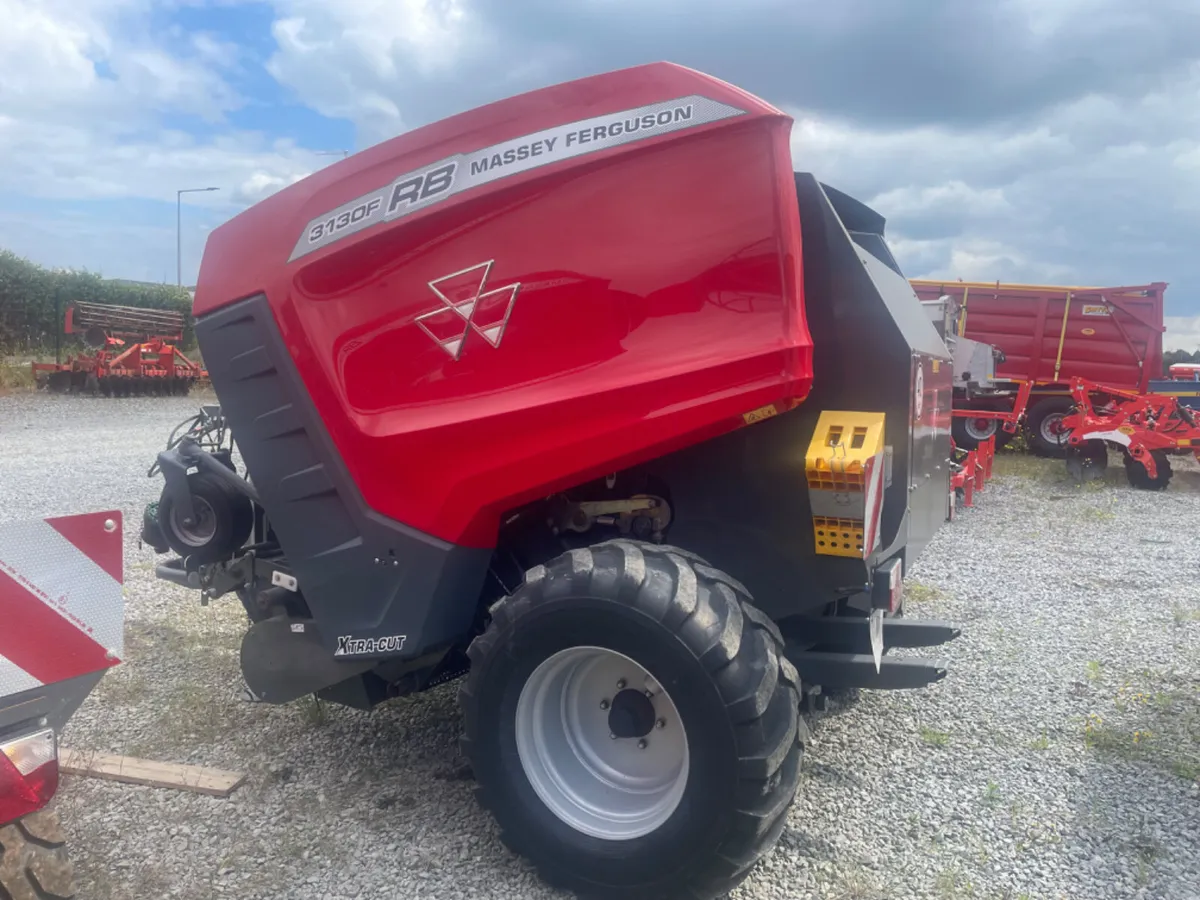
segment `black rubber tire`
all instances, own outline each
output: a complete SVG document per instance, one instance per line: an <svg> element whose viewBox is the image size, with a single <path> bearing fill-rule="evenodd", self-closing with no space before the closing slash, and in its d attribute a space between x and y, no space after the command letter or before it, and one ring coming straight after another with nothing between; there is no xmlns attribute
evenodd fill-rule
<svg viewBox="0 0 1200 900"><path fill-rule="evenodd" d="M1139 490L1158 491L1165 490L1168 486L1173 474L1168 454L1163 450L1159 449L1151 451L1157 472L1156 477L1151 479L1144 465L1127 452L1124 455L1124 462L1128 483Z"/></svg>
<svg viewBox="0 0 1200 900"><path fill-rule="evenodd" d="M73 865L65 847L65 837L53 809L43 809L0 828L0 896L10 900L72 900L77 894Z"/></svg>
<svg viewBox="0 0 1200 900"><path fill-rule="evenodd" d="M491 607L491 624L467 649L472 667L458 697L465 717L462 750L476 775L478 800L497 819L505 844L532 862L548 883L584 897L636 900L719 897L736 887L778 840L797 789L807 728L799 713L800 685L796 670L782 655L783 640L776 625L752 604L744 586L694 555L655 545L619 540L569 552L529 571L521 588ZM607 647L632 657L668 689L687 730L690 757L688 782L674 815L655 832L632 840L611 843L574 831L541 803L521 767L515 743L515 707L524 683L539 663L561 649L584 644Z"/></svg>
<svg viewBox="0 0 1200 900"><path fill-rule="evenodd" d="M966 421L963 417L953 417L951 424L951 435L956 446L960 449L968 451L977 448L980 442L968 432Z"/></svg>
<svg viewBox="0 0 1200 900"><path fill-rule="evenodd" d="M1041 433L1043 422L1052 415L1067 415L1074 407L1074 401L1068 397L1050 397L1037 402L1027 413L1026 441L1031 451L1038 456L1048 458L1064 459L1066 454L1066 437L1062 437L1062 443L1056 443L1046 440Z"/></svg>
<svg viewBox="0 0 1200 900"><path fill-rule="evenodd" d="M181 539L172 525L171 517L174 505L168 492L164 490L159 501L157 519L164 538L171 550L180 556L201 564L227 559L247 541L253 528L253 505L249 498L211 473L197 472L188 476L189 489L194 497L201 497L212 507L216 523L213 535L204 546L192 546Z"/></svg>

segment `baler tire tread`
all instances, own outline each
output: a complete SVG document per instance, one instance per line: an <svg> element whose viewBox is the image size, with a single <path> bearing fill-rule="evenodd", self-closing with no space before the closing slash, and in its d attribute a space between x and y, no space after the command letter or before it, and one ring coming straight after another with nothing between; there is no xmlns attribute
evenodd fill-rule
<svg viewBox="0 0 1200 900"><path fill-rule="evenodd" d="M477 778L476 798L498 820L502 840L512 851L530 860L547 882L590 897L714 899L739 885L780 837L799 783L801 757L809 732L799 710L801 679L783 653L783 638L774 622L754 606L749 595L735 579L707 565L700 556L671 547L628 540L615 540L572 551L529 571L521 587L492 606L492 623L467 649L472 668L458 694L465 725L460 747ZM532 827L528 816L509 795L516 792L490 743L499 747L498 728L488 718L501 704L484 702L487 691L504 691L490 675L491 663L512 653L509 641L524 630L525 617L545 607L563 608L574 598L583 596L634 608L686 646L690 656L703 668L724 707L725 725L732 730L736 784L728 796L727 827L705 858L689 857L674 871L660 871L640 883L591 881ZM712 789L698 783L688 785L687 795ZM629 843L655 838L656 833ZM525 778L518 766L515 777Z"/></svg>
<svg viewBox="0 0 1200 900"><path fill-rule="evenodd" d="M0 896L8 900L73 900L77 894L73 865L67 851L65 837L54 810L46 808L0 827Z"/></svg>

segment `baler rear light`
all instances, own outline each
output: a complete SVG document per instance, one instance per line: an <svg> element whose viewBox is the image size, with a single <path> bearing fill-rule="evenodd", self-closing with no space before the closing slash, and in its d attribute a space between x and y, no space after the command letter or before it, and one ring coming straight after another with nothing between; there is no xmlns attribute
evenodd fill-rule
<svg viewBox="0 0 1200 900"><path fill-rule="evenodd" d="M900 608L903 597L903 564L899 558L891 558L876 568L872 584L872 608L894 613Z"/></svg>
<svg viewBox="0 0 1200 900"><path fill-rule="evenodd" d="M59 774L56 735L51 727L4 741L0 744L0 824L11 822L47 806L58 788Z"/></svg>
<svg viewBox="0 0 1200 900"><path fill-rule="evenodd" d="M805 456L805 470L814 529L815 550L817 554L866 559L876 550L879 542L879 525L883 499L886 449L884 443L885 417L883 413L822 410Z"/></svg>

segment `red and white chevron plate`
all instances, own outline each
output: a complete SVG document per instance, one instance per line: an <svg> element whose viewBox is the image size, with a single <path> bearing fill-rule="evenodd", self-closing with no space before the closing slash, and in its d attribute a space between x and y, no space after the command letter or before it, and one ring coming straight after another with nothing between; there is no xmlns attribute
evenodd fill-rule
<svg viewBox="0 0 1200 900"><path fill-rule="evenodd" d="M123 534L121 512L111 511L0 524L0 698L115 666L123 655Z"/></svg>

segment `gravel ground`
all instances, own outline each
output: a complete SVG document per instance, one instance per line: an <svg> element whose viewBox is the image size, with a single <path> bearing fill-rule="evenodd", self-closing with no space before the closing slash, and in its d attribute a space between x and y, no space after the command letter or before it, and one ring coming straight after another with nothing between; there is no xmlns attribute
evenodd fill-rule
<svg viewBox="0 0 1200 900"><path fill-rule="evenodd" d="M1140 494L1126 487L1118 464L1107 481L1080 488L1065 483L1061 464L1005 455L979 504L942 529L907 583L909 611L960 623L964 636L938 653L951 667L947 680L922 692L868 693L817 720L801 791L780 845L734 899L812 897L869 900L900 898L1153 898L1200 898L1200 542L1200 468L1187 466L1163 495ZM171 427L194 411L198 398L101 400L19 395L0 398L0 520L119 507L126 515L127 662L108 674L69 726L64 740L72 747L243 770L249 781L228 800L67 777L59 798L85 900L171 898L558 898L499 844L491 821L476 808L456 745L459 723L452 685L365 714L304 701L277 709L240 702L237 651L243 618L235 599L200 608L196 595L153 578L153 552L136 544L141 509L160 489L144 474Z"/></svg>

